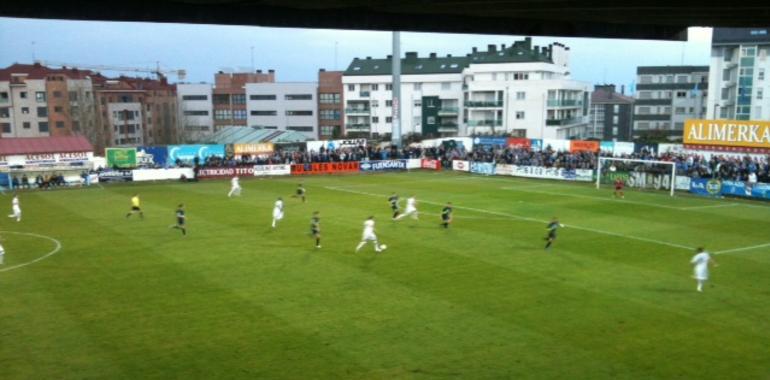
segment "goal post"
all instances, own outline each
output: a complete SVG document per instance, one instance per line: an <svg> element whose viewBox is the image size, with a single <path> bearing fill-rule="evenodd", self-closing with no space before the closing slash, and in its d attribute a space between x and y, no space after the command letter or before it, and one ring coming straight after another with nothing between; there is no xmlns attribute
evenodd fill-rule
<svg viewBox="0 0 770 380"><path fill-rule="evenodd" d="M633 188L652 189L666 189L670 191L670 196L674 196L676 185L676 164L673 162L665 161L630 159L609 157L599 157L596 172L596 188L599 189L603 183L609 185L619 178L623 179L627 187Z"/></svg>

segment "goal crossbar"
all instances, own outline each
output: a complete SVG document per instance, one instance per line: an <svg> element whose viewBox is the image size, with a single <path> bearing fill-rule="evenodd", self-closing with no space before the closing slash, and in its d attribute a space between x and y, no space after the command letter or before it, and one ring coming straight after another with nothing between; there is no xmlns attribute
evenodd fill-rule
<svg viewBox="0 0 770 380"><path fill-rule="evenodd" d="M649 160L635 159L617 158L611 157L599 157L596 170L596 188L599 189L600 185L603 164L602 163L607 161L616 162L627 162L649 164L653 164L670 165L671 180L670 187L670 196L674 196L675 187L676 179L676 163L669 161Z"/></svg>

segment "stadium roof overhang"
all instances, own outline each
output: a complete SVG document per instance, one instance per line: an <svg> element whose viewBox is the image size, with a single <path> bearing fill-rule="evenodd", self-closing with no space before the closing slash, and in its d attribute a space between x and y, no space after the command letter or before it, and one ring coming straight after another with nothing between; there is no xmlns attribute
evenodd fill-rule
<svg viewBox="0 0 770 380"><path fill-rule="evenodd" d="M579 37L592 37L677 40L686 38L687 26L740 27L763 27L770 23L770 2L739 0L710 4L706 2L677 2L656 0L634 1L598 0L581 1L559 0L443 0L421 1L393 0L339 0L317 1L295 0L163 0L122 2L119 6L107 1L83 0L51 2L47 0L5 1L0 8L0 16L53 19L197 23L286 27L381 30Z"/></svg>

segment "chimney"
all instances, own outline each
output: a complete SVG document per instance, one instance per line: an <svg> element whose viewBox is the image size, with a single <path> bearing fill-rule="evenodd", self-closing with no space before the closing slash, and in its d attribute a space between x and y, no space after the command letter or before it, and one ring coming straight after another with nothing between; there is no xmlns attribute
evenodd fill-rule
<svg viewBox="0 0 770 380"><path fill-rule="evenodd" d="M434 52L433 52L429 54L429 58L431 59L435 59L437 56L438 55Z"/></svg>
<svg viewBox="0 0 770 380"><path fill-rule="evenodd" d="M487 48L487 49L489 53L493 53L496 52L496 45L494 44L489 44Z"/></svg>
<svg viewBox="0 0 770 380"><path fill-rule="evenodd" d="M263 72L261 71L263 70L260 69L256 70L256 72L257 74L261 74Z"/></svg>
<svg viewBox="0 0 770 380"><path fill-rule="evenodd" d="M275 70L273 69L269 69L268 72L270 74L274 74L275 72Z"/></svg>
<svg viewBox="0 0 770 380"><path fill-rule="evenodd" d="M472 47L472 53L477 53L477 47Z"/></svg>
<svg viewBox="0 0 770 380"><path fill-rule="evenodd" d="M625 85L621 85L621 90L620 94L623 95L625 95Z"/></svg>
<svg viewBox="0 0 770 380"><path fill-rule="evenodd" d="M387 60L391 60L392 59L392 55L388 54L390 55L387 55Z"/></svg>
<svg viewBox="0 0 770 380"><path fill-rule="evenodd" d="M319 71L320 72L325 72L325 69L324 68L320 68Z"/></svg>
<svg viewBox="0 0 770 380"><path fill-rule="evenodd" d="M539 52L539 47L538 45L534 45L533 49L535 53Z"/></svg>
<svg viewBox="0 0 770 380"><path fill-rule="evenodd" d="M450 58L453 56L451 54L446 54L448 55L445 57Z"/></svg>
<svg viewBox="0 0 770 380"><path fill-rule="evenodd" d="M371 56L367 56L366 59L367 60L371 60Z"/></svg>
<svg viewBox="0 0 770 380"><path fill-rule="evenodd" d="M506 44L501 44L501 50L505 50L506 48Z"/></svg>

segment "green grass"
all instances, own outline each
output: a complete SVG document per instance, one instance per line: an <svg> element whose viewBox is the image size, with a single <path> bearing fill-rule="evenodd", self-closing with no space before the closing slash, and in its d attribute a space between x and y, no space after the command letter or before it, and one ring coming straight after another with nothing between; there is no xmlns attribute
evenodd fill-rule
<svg viewBox="0 0 770 380"><path fill-rule="evenodd" d="M59 239L63 249L42 261L0 274L0 379L339 378L372 379L412 378L715 379L770 379L770 246L721 254L705 292L696 294L688 248L703 245L713 252L770 243L770 207L763 204L628 190L626 200L613 200L609 189L596 190L589 185L444 173L414 173L245 180L242 197L228 200L229 182L134 184L21 194L24 221L1 220L1 230L36 233ZM55 249L52 241L25 235L1 233L7 254L5 268L35 259ZM418 196L421 220L392 222L386 198L391 191ZM376 215L378 236L389 250L376 256L371 245L354 254L365 217ZM545 221L556 215L566 224L550 254L544 251ZM321 211L324 248L316 250L309 234L311 212ZM179 201L187 205L189 236L169 228ZM285 197L286 218L274 232L270 227L272 204L277 196ZM455 203L455 223L447 231L438 227L441 203ZM133 192L140 192L146 219L125 219ZM290 197L300 180L308 190L308 204ZM10 196L0 201L10 210Z"/></svg>

